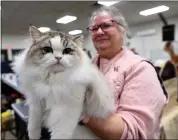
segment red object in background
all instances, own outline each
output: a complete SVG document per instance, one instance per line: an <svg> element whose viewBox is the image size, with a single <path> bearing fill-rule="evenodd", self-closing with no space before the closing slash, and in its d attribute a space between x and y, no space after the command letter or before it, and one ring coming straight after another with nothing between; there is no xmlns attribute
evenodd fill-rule
<svg viewBox="0 0 178 140"><path fill-rule="evenodd" d="M12 47L10 46L8 46L8 50L12 50Z"/></svg>
<svg viewBox="0 0 178 140"><path fill-rule="evenodd" d="M18 97L17 94L13 93L9 96L13 98Z"/></svg>

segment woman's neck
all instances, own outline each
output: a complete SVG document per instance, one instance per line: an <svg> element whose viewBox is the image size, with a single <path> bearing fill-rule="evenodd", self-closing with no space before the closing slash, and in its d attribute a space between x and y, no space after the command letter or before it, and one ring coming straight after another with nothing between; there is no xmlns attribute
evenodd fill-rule
<svg viewBox="0 0 178 140"><path fill-rule="evenodd" d="M116 50L112 50L107 53L106 55L102 56L101 57L109 60L113 58L122 51L123 48L121 46L120 48Z"/></svg>

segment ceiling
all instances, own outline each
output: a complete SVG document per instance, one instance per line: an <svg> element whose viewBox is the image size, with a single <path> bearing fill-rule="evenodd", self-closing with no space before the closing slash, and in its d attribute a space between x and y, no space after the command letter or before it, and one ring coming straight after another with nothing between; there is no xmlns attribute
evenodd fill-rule
<svg viewBox="0 0 178 140"><path fill-rule="evenodd" d="M1 2L2 30L2 34L24 34L28 33L28 28L31 23L37 27L45 26L49 27L53 29L57 29L66 32L76 29L80 29L84 31L84 35L87 35L86 27L87 27L89 22L89 18L93 10L94 10L100 7L100 5L96 4L96 1L3 1ZM153 21L160 20L158 15L153 15L145 17L138 14L140 11L158 6L163 4L170 7L169 11L164 12L163 14L166 18L173 17L178 17L178 7L177 9L178 2L174 1L122 1L114 5L121 11L121 13L125 16L126 20L130 26L132 26ZM78 19L75 21L65 25L56 23L56 19L57 19L67 14L77 16Z"/></svg>

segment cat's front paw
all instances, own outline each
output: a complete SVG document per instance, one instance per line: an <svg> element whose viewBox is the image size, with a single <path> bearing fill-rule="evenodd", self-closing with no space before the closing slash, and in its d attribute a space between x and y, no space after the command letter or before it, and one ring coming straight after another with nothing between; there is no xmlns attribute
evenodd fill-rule
<svg viewBox="0 0 178 140"><path fill-rule="evenodd" d="M32 140L36 139L37 140L41 138L41 130L37 130L33 129L34 130L29 130L28 133L29 139L34 139Z"/></svg>

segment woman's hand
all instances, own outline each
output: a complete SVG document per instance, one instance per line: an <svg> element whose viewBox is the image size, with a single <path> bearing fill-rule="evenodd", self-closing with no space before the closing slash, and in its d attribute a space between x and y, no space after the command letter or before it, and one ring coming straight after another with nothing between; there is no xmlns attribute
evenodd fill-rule
<svg viewBox="0 0 178 140"><path fill-rule="evenodd" d="M100 119L86 116L85 118L84 116L83 123L89 128L90 128L93 133L98 136L104 139L120 139L124 131L124 123L123 119L118 115L120 114L113 114L104 119Z"/></svg>

